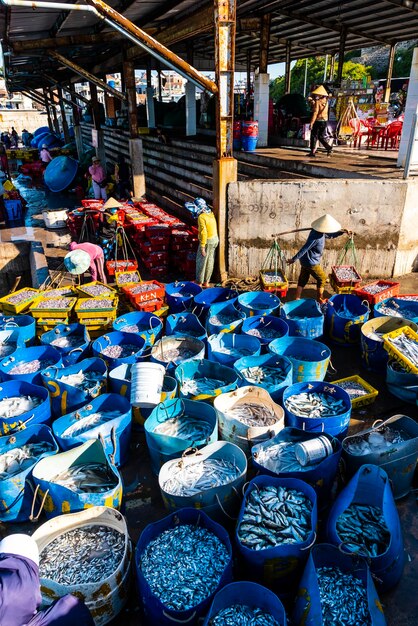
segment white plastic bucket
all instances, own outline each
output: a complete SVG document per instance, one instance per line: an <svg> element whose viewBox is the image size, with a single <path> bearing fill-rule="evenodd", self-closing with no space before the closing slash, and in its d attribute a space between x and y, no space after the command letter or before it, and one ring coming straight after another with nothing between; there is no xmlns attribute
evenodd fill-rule
<svg viewBox="0 0 418 626"><path fill-rule="evenodd" d="M58 209L60 210L49 211L43 210L42 213L46 228L51 229L60 229L66 227L67 213L67 209Z"/></svg>
<svg viewBox="0 0 418 626"><path fill-rule="evenodd" d="M134 363L131 369L131 405L135 407L146 408L152 408L160 403L163 384L165 373L165 369L163 365L156 363Z"/></svg>

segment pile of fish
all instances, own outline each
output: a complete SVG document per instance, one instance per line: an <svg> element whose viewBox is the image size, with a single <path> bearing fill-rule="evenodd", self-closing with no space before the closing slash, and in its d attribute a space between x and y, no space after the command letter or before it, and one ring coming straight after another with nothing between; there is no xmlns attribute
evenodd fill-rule
<svg viewBox="0 0 418 626"><path fill-rule="evenodd" d="M98 299L94 298L88 298L83 300L79 306L79 309L87 310L100 309L110 309L114 307L114 303L113 299L107 298Z"/></svg>
<svg viewBox="0 0 418 626"><path fill-rule="evenodd" d="M418 302L418 294L406 295L402 295L402 294L397 296L399 300L400 299L408 301L413 301Z"/></svg>
<svg viewBox="0 0 418 626"><path fill-rule="evenodd" d="M105 348L101 350L101 354L108 357L113 359L122 358L126 358L138 352L141 348L137 345L131 344L120 344L118 345L110 345Z"/></svg>
<svg viewBox="0 0 418 626"><path fill-rule="evenodd" d="M345 444L348 453L355 456L364 456L372 453L376 454L380 454L386 451L387 449L404 442L408 439L408 436L395 429L387 427L382 427L365 434L348 438Z"/></svg>
<svg viewBox="0 0 418 626"><path fill-rule="evenodd" d="M284 367L280 367L280 365L274 367L273 366L262 366L252 366L241 370L241 375L249 382L253 384L261 384L265 386L276 386L282 383L285 379L287 374Z"/></svg>
<svg viewBox="0 0 418 626"><path fill-rule="evenodd" d="M207 490L227 484L235 480L240 474L239 468L233 463L224 459L217 459L213 458L191 463L184 463L181 461L170 468L170 476L162 486L163 490L173 496L185 496L190 497Z"/></svg>
<svg viewBox="0 0 418 626"><path fill-rule="evenodd" d="M42 401L40 397L32 396L14 396L7 398L3 398L0 402L0 416L3 418L9 418L16 417L32 410L41 404Z"/></svg>
<svg viewBox="0 0 418 626"><path fill-rule="evenodd" d="M72 295L72 292L70 287L60 287L62 288L58 288L46 291L44 294L51 298L59 298L64 296L68 296Z"/></svg>
<svg viewBox="0 0 418 626"><path fill-rule="evenodd" d="M191 297L194 295L193 293L184 291L185 292L175 292L170 295L173 297L177 297L184 298Z"/></svg>
<svg viewBox="0 0 418 626"><path fill-rule="evenodd" d="M284 334L278 330L273 328L269 328L268 324L267 324L263 326L260 325L258 328L254 328L247 331L247 334L254 336L261 339L273 339L281 337Z"/></svg>
<svg viewBox="0 0 418 626"><path fill-rule="evenodd" d="M238 314L233 314L220 313L213 315L208 319L209 323L215 326L226 326L232 324L240 319Z"/></svg>
<svg viewBox="0 0 418 626"><path fill-rule="evenodd" d="M15 351L17 347L17 343L1 343L0 346L0 358L6 357L7 356Z"/></svg>
<svg viewBox="0 0 418 626"><path fill-rule="evenodd" d="M285 408L290 411L295 415L310 418L326 418L338 415L346 411L347 409L344 403L343 399L339 399L333 398L331 394L334 390L330 388L329 392L311 392L296 394L285 399Z"/></svg>
<svg viewBox="0 0 418 626"><path fill-rule="evenodd" d="M354 267L342 266L334 266L334 272L337 279L342 282L350 282L357 281L361 280L359 276Z"/></svg>
<svg viewBox="0 0 418 626"><path fill-rule="evenodd" d="M238 361L238 359L243 357L252 355L253 353L252 351L246 348L239 348L239 349L231 347L221 347L221 346L216 348L215 352L229 355L236 358Z"/></svg>
<svg viewBox="0 0 418 626"><path fill-rule="evenodd" d="M144 284L140 284L131 288L129 293L136 295L147 292L155 290L160 288L160 285L159 285L155 283L148 284L150 283L146 283Z"/></svg>
<svg viewBox="0 0 418 626"><path fill-rule="evenodd" d="M159 358L158 359L164 362L175 362L189 359L195 356L196 352L186 347L180 345L179 347L161 350L160 348L159 354L155 355Z"/></svg>
<svg viewBox="0 0 418 626"><path fill-rule="evenodd" d="M385 283L381 283L379 282L377 283L376 283L364 286L360 289L365 292L371 295L376 295L388 289L389 285Z"/></svg>
<svg viewBox="0 0 418 626"><path fill-rule="evenodd" d="M70 374L57 377L57 380L70 386L75 387L85 392L85 395L90 394L100 387L101 383L103 380L103 374L100 372L91 370L83 372L82 368L78 373Z"/></svg>
<svg viewBox="0 0 418 626"><path fill-rule="evenodd" d="M211 531L195 525L181 524L163 532L156 538L150 542L140 557L139 566L153 593L169 609L180 611L188 610L201 603L216 590L230 558L226 547Z"/></svg>
<svg viewBox="0 0 418 626"><path fill-rule="evenodd" d="M390 541L390 533L388 529L384 518L382 509L377 506L355 504L351 504L338 518L336 524L336 529L339 537L345 548L364 555L365 552L368 557L376 557L386 552Z"/></svg>
<svg viewBox="0 0 418 626"><path fill-rule="evenodd" d="M72 302L72 298L59 297L61 298L51 298L43 299L36 305L38 309L65 309L70 307Z"/></svg>
<svg viewBox="0 0 418 626"><path fill-rule="evenodd" d="M7 372L12 375L17 375L30 374L45 369L50 366L54 363L51 359L35 359L30 362L21 362L16 365Z"/></svg>
<svg viewBox="0 0 418 626"><path fill-rule="evenodd" d="M322 626L371 626L371 622L370 613L368 608L367 591L361 580L350 573L342 571L339 567L322 567L317 569L317 574L322 614Z"/></svg>
<svg viewBox="0 0 418 626"><path fill-rule="evenodd" d="M378 342L383 342L383 334L385 333L381 333L374 330L375 331L373 331L367 335L369 339L371 339Z"/></svg>
<svg viewBox="0 0 418 626"><path fill-rule="evenodd" d="M124 326L120 329L122 331L120 332L135 333L139 333L143 331L144 329L135 324L133 324Z"/></svg>
<svg viewBox="0 0 418 626"><path fill-rule="evenodd" d="M15 305L23 303L31 299L38 294L38 291L28 289L12 295L7 298L7 303Z"/></svg>
<svg viewBox="0 0 418 626"><path fill-rule="evenodd" d="M6 452L0 453L0 480L4 480L24 471L36 463L39 458L44 454L48 452L52 452L54 448L53 444L48 442L39 442L37 443L28 443L20 447L14 448Z"/></svg>
<svg viewBox="0 0 418 626"><path fill-rule="evenodd" d="M360 382L354 381L343 381L336 383L340 387L346 391L352 400L356 398L364 396L369 394L370 392L362 386Z"/></svg>
<svg viewBox="0 0 418 626"><path fill-rule="evenodd" d="M51 345L58 348L76 348L81 346L85 343L85 339L80 335L68 335L66 336L58 337L49 343Z"/></svg>
<svg viewBox="0 0 418 626"><path fill-rule="evenodd" d="M198 442L210 438L212 431L212 427L210 423L205 421L198 417L189 416L185 414L181 414L181 415L168 419L160 424L158 424L153 432L163 435Z"/></svg>
<svg viewBox="0 0 418 626"><path fill-rule="evenodd" d="M104 285L98 284L94 284L96 285L87 285L82 287L82 291L88 294L93 297L97 297L109 295L112 293L112 290L108 287Z"/></svg>
<svg viewBox="0 0 418 626"><path fill-rule="evenodd" d="M134 271L130 272L127 272L119 275L117 279L117 284L122 284L137 283L141 281L141 278L138 272Z"/></svg>
<svg viewBox="0 0 418 626"><path fill-rule="evenodd" d="M379 312L386 316L399 317L410 319L417 317L417 312L413 310L405 308L401 308L394 300L389 300L384 304L380 304L379 308Z"/></svg>
<svg viewBox="0 0 418 626"><path fill-rule="evenodd" d="M389 337L388 341L400 352L416 367L418 367L418 342L403 333L395 337Z"/></svg>
<svg viewBox="0 0 418 626"><path fill-rule="evenodd" d="M181 388L181 393L184 395L190 395L195 396L203 394L212 394L216 390L226 385L225 381L217 379L206 377L199 377L197 378L189 378L183 381Z"/></svg>
<svg viewBox="0 0 418 626"><path fill-rule="evenodd" d="M107 464L92 462L87 462L68 468L51 479L51 481L73 491L100 493L104 493L116 487L118 482L114 474Z"/></svg>
<svg viewBox="0 0 418 626"><path fill-rule="evenodd" d="M61 434L61 437L66 438L71 438L76 437L89 430L121 416L120 411L106 411L104 410L99 412L93 413L83 418L76 421Z"/></svg>
<svg viewBox="0 0 418 626"><path fill-rule="evenodd" d="M312 502L305 494L295 489L288 489L284 487L267 486L259 488L256 484L246 499L244 513L238 527L238 537L241 544L252 550L262 550L285 544L293 544L303 542L308 538L312 530L311 520Z"/></svg>
<svg viewBox="0 0 418 626"><path fill-rule="evenodd" d="M100 525L91 525L70 530L60 535L46 546L40 554L39 574L41 579L49 579L59 584L72 586L96 583L100 583L113 574L121 563L125 552L125 538L123 534L112 528Z"/></svg>
<svg viewBox="0 0 418 626"><path fill-rule="evenodd" d="M253 402L247 402L243 403L237 404L224 412L229 417L237 420L250 427L256 427L269 426L277 422L278 418L271 407L261 404L257 404Z"/></svg>
<svg viewBox="0 0 418 626"><path fill-rule="evenodd" d="M263 271L262 275L263 281L266 284L282 283L286 281L285 280L284 276L281 272L277 272L271 271L267 272Z"/></svg>
<svg viewBox="0 0 418 626"><path fill-rule="evenodd" d="M285 626L284 624L280 624L271 614L258 607L252 607L242 604L237 604L220 610L209 622L209 626Z"/></svg>
<svg viewBox="0 0 418 626"><path fill-rule="evenodd" d="M316 463L312 463L308 465L301 465L296 456L295 451L295 447L298 442L286 442L285 441L268 446L261 447L254 457L257 463L263 467L277 474L282 473L288 473L306 471L311 470L320 463L322 459Z"/></svg>

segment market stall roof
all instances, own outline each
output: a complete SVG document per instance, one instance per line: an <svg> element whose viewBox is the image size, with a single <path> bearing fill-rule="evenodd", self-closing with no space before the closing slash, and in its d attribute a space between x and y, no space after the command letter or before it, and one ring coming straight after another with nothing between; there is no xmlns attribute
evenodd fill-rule
<svg viewBox="0 0 418 626"><path fill-rule="evenodd" d="M237 0L236 68L245 69L249 54L253 68L258 65L261 15L271 14L269 64L284 61L286 54L286 42L290 41L292 60L318 54L337 53L342 30L346 35L345 50L350 50L418 38L418 3L411 0L349 0ZM2 5L0 16L0 30L5 58L6 79L10 91L51 86L49 76L61 82L69 81L75 74L47 54L48 49L57 49L60 53L93 73L100 74L120 71L124 48L126 59L135 61L136 68L146 68L147 55L107 25L93 13L76 10L34 8ZM213 4L203 0L109 0L108 4L154 36L172 50L185 57L193 50L193 65L202 70L214 70Z"/></svg>

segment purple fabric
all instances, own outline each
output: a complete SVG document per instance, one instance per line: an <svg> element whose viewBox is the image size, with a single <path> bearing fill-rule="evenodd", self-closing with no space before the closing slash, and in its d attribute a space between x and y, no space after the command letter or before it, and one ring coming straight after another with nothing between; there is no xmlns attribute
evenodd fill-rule
<svg viewBox="0 0 418 626"><path fill-rule="evenodd" d="M36 613L37 608L41 603L39 573L37 565L29 559L10 554L0 554L0 626L94 626L94 622L88 609L79 599L71 595L67 595L57 601L47 609Z"/></svg>

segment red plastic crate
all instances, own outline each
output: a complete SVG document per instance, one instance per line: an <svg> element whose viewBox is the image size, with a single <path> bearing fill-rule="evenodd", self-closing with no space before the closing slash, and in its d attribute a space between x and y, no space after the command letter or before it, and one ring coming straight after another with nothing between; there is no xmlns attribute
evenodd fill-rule
<svg viewBox="0 0 418 626"><path fill-rule="evenodd" d="M81 203L84 208L95 209L100 209L103 205L103 200L89 199L84 199L80 201L82 202Z"/></svg>
<svg viewBox="0 0 418 626"><path fill-rule="evenodd" d="M141 241L139 245L141 255L146 257L150 254L156 252L167 252L169 248L169 242L166 238L158 237L151 241Z"/></svg>
<svg viewBox="0 0 418 626"><path fill-rule="evenodd" d="M372 305L376 304L381 301L387 298L397 296L400 290L400 283L398 282L383 280L377 280L362 286L362 287L353 290L353 294L367 301ZM375 284L387 285L387 288L383 290L376 294L371 294L364 290L364 288Z"/></svg>
<svg viewBox="0 0 418 626"><path fill-rule="evenodd" d="M168 262L168 252L152 252L146 257L141 257L141 259L147 269L149 269L160 266L166 266Z"/></svg>
<svg viewBox="0 0 418 626"><path fill-rule="evenodd" d="M331 266L331 274L334 281L337 287L341 288L345 287L349 287L358 288L360 284L362 279L359 273L355 267L351 265L340 265L336 266ZM353 270L357 275L358 278L356 280L350 281L339 280L337 276L336 271L338 268L349 269Z"/></svg>
<svg viewBox="0 0 418 626"><path fill-rule="evenodd" d="M133 305L137 310L145 312L153 312L163 307L164 302L163 301L158 299L153 299L155 300L150 300L146 302L140 303L136 303L131 301Z"/></svg>
<svg viewBox="0 0 418 626"><path fill-rule="evenodd" d="M155 237L165 237L170 240L171 232L171 226L164 224L155 224L146 227L145 230L146 237L151 240Z"/></svg>
<svg viewBox="0 0 418 626"><path fill-rule="evenodd" d="M138 265L137 261L132 259L124 260L117 260L117 271L133 271L138 269ZM110 260L106 262L106 269L109 276L114 276L116 269L116 260Z"/></svg>
<svg viewBox="0 0 418 626"><path fill-rule="evenodd" d="M163 300L165 296L165 286L157 281L144 281L136 285L132 285L124 287L122 287L122 291L127 295L131 302L137 304L151 300L160 299L158 300ZM142 285L154 285L156 288L138 293L133 293Z"/></svg>
<svg viewBox="0 0 418 626"><path fill-rule="evenodd" d="M161 266L157 266L153 267L148 270L151 277L156 278L162 278L166 276L167 274L167 266L163 265Z"/></svg>

